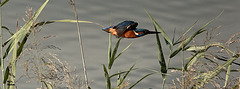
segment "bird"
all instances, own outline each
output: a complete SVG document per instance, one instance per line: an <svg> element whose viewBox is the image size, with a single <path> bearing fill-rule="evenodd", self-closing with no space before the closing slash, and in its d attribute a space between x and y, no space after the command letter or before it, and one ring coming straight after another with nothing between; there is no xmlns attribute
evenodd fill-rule
<svg viewBox="0 0 240 89"><path fill-rule="evenodd" d="M136 38L144 36L148 34L154 34L159 33L161 32L151 31L147 30L149 29L140 28L136 28L138 25L138 23L133 21L127 20L125 21L124 21L114 26L110 26L102 29L102 30L107 32L110 33L118 38Z"/></svg>

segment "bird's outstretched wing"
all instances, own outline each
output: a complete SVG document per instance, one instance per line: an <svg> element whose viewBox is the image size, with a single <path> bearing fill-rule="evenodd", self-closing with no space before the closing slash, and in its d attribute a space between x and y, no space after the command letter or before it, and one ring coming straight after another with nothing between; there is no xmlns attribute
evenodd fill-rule
<svg viewBox="0 0 240 89"><path fill-rule="evenodd" d="M116 29L118 35L120 36L121 35L126 31L131 30L135 30L138 24L137 22L131 21L124 21L122 22L112 28Z"/></svg>

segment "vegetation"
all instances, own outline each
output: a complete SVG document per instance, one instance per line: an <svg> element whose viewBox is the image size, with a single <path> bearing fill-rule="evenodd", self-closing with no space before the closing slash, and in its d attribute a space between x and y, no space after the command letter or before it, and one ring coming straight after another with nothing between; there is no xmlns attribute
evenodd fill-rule
<svg viewBox="0 0 240 89"><path fill-rule="evenodd" d="M27 17L28 19L24 25L14 33L9 30L6 26L2 26L0 20L0 27L1 47L1 59L0 63L1 69L2 84L1 89L12 89L16 88L16 66L20 58L24 59L25 76L26 76L31 80L38 80L41 84L41 88L54 89L62 86L71 89L77 89L84 88L91 89L91 87L88 83L86 66L84 58L84 53L81 40L82 40L78 23L92 23L100 26L100 24L87 21L82 21L78 20L78 15L76 11L74 0L70 0L75 16L76 20L65 19L63 20L55 20L42 22L38 22L37 18L47 4L49 0L46 0L40 8L32 15L32 9L27 9ZM134 88L139 82L144 81L145 78L154 74L157 74L162 77L163 85L158 87L166 88L165 84L170 70L179 71L181 72L181 79L178 78L172 82L172 86L167 88L181 89L214 87L219 88L229 88L238 89L240 86L240 80L239 76L232 75L233 71L239 73L239 69L232 69L232 64L239 66L240 64L234 61L239 60L240 53L238 49L230 49L231 45L235 44L239 44L240 40L239 37L240 33L233 34L228 41L224 43L211 41L215 34L209 33L212 29L208 29L207 26L220 16L222 13L215 18L199 28L193 34L187 33L197 24L198 20L192 25L175 41L175 37L170 38L150 14L145 10L152 22L155 30L161 32L161 34L156 34L156 40L158 51L159 70L151 70L153 71L143 76L139 80L132 84L128 84L127 78L131 71L137 70L134 63L128 70L112 73L111 71L115 61L122 56L123 53L130 47L133 42L131 43L120 52L118 49L121 43L122 38L119 38L115 45L112 44L112 38L110 33L109 35L108 60L107 65L103 64L103 70L107 89L115 89ZM41 26L52 23L56 23L57 22L61 22L76 23L78 28L79 44L81 51L84 75L84 80L82 80L76 73L75 69L72 69L68 64L63 62L53 53L44 51L44 49L39 49L39 43L46 39L54 37L55 36L49 36L38 39L34 38L37 34L40 34ZM177 54L181 54L182 66L181 68L170 67L170 62ZM193 42L195 37L205 32L207 34L205 43L193 45L189 42ZM2 36L3 36L2 31L3 29L8 31L12 36L8 40L4 42ZM163 38L166 45L169 49L170 54L164 54L166 50L162 50L162 43L161 38ZM53 45L49 45L47 48L58 50L61 49ZM30 36L34 36L32 42L30 44L26 44ZM193 54L189 57L185 58L183 54L187 52ZM8 1L8 0L1 3L1 7ZM117 77L117 80L113 82L113 77ZM115 82L116 82L117 86L111 86ZM224 81L224 84L218 83L220 81ZM190 35L189 37L185 36L188 34ZM0 16L1 14L1 9L0 10ZM8 58L11 60L6 60ZM232 76L235 78L230 78Z"/></svg>

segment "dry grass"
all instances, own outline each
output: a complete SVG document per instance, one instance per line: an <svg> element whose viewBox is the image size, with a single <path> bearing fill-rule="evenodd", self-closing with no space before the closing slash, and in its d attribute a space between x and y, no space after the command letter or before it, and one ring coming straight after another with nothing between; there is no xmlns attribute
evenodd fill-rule
<svg viewBox="0 0 240 89"><path fill-rule="evenodd" d="M39 45L38 43L49 38L53 37L55 36L45 36L47 37L43 37L29 44L25 49L23 53L24 56L21 56L21 59L25 59L23 65L25 69L24 68L24 72L25 74L20 78L25 78L29 80L29 82L42 82L44 81L52 85L53 88L55 89L63 87L66 87L70 89L80 89L82 85L81 78L76 73L76 69L71 67L67 62L62 62L55 53L54 53L50 51L59 50L61 49L53 45L49 45L43 46ZM41 89L44 89L45 85L42 84Z"/></svg>
<svg viewBox="0 0 240 89"><path fill-rule="evenodd" d="M184 88L188 89L192 88L195 89L199 82L202 82L198 76L204 73L209 73L218 67L222 65L221 64L225 62L230 58L232 57L232 53L223 49L222 47L216 46L214 49L208 50L204 56L204 57L199 60L193 65L187 70L189 71L184 71L184 76L181 76L181 78L176 78L174 81L173 79L171 84L169 84L169 89L179 89ZM233 69L231 70L231 74L228 80L227 85L224 85L225 80L226 82L227 68L225 68L222 72L207 82L206 81L204 86L201 87L204 89L211 89L213 88L218 89L222 89L222 88L226 89L230 89L234 88L235 89L239 89L240 82L239 76L235 76L240 74L238 73L240 73L239 69ZM239 51L240 33L236 33L232 35L231 35L227 41L220 44L224 44L225 47L228 47L235 51L237 54ZM216 29L212 30L210 31L212 32L207 32L205 41L202 41L205 43L203 44L211 42L213 43L215 42L211 40L220 40L216 37L221 35L218 32L216 35L216 31L213 30L218 30L219 28L217 27ZM239 63L235 62L233 62L232 65L239 67L240 65ZM183 77L184 81L181 80Z"/></svg>

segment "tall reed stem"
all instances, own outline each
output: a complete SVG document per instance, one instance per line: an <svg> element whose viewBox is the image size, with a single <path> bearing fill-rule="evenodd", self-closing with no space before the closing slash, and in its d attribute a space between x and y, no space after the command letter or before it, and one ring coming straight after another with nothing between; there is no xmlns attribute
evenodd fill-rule
<svg viewBox="0 0 240 89"><path fill-rule="evenodd" d="M80 50L82 62L83 67L84 75L85 80L86 88L87 89L89 88L88 84L88 80L86 66L84 54L83 49L82 40L81 36L79 23L78 20L78 16L75 4L75 1L74 0L70 0L71 4L73 7L74 12L76 20L77 20L77 28L78 32L77 30L78 34L78 38Z"/></svg>
<svg viewBox="0 0 240 89"><path fill-rule="evenodd" d="M0 37L1 43L0 44L1 48L0 46L1 54L1 59L0 64L2 72L2 82L4 79L4 68L3 55L3 49L2 44L3 46L3 40L2 27L2 20L1 9L1 5L0 7ZM6 84L2 83L2 88L5 89L5 85ZM0 1L0 5L2 3L1 0Z"/></svg>

